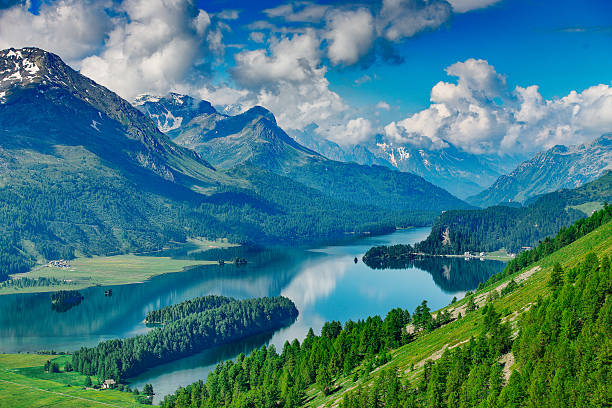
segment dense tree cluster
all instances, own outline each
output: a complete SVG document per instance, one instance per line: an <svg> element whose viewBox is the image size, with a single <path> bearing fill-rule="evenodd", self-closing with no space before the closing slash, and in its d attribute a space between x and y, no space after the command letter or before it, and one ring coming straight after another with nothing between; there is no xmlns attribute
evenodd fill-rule
<svg viewBox="0 0 612 408"><path fill-rule="evenodd" d="M219 364L206 381L200 381L179 390L164 399L162 406L167 408L234 407L248 408L277 407L296 407L301 405L307 387L313 384L326 395L335 390L335 380L341 375L365 375L375 368L388 362L390 358L388 351L411 341L414 335L405 330L410 322L419 330L432 330L451 321L448 313L440 313L433 319L426 301L416 308L412 319L408 311L397 308L390 311L383 320L378 316L355 322L349 320L344 326L338 321L326 322L319 337L311 329L302 344L296 339L292 343L286 342L280 355L272 345L254 351L248 356L240 355L237 360Z"/></svg>
<svg viewBox="0 0 612 408"><path fill-rule="evenodd" d="M558 264L550 283L553 294L540 300L520 319L518 337L512 342L510 324L501 322L499 313L489 304L482 309L482 334L465 345L446 351L438 361L425 363L422 379L412 383L403 381L401 373L394 369L387 369L369 385L360 387L346 395L339 408L441 407L544 407L609 406L612 375L609 353L612 336L611 318L612 314L612 270L608 256L601 259L591 252L580 266L564 272ZM505 378L502 357L511 351L516 361L510 376Z"/></svg>
<svg viewBox="0 0 612 408"><path fill-rule="evenodd" d="M188 317L189 315L202 312L206 310L218 308L219 307L236 301L236 299L223 296L213 295L207 295L209 296L200 297L182 302L178 304L164 307L160 309L154 310L148 313L145 319L146 323L167 323Z"/></svg>
<svg viewBox="0 0 612 408"><path fill-rule="evenodd" d="M0 281L7 279L8 275L28 271L34 265L37 255L47 260L74 258L76 253L87 255L108 255L159 250L170 242L184 242L189 237L228 238L231 242L246 243L300 243L345 237L347 233L367 233L375 234L393 231L396 226L429 226L437 214L431 211L393 210L370 206L361 206L329 197L298 182L288 187L291 180L263 172L254 174L252 182L257 184L257 191L250 191L227 188L210 196L202 196L183 191L164 191L170 187L162 183L155 187L141 185L122 178L108 169L86 167L78 175L60 168L32 170L24 174L14 174L15 182L0 189ZM340 207L346 210L341 212L335 211Z"/></svg>
<svg viewBox="0 0 612 408"><path fill-rule="evenodd" d="M491 277L490 282L499 280L518 271L569 244L573 242L612 220L612 207L606 203L602 209L593 213L590 217L578 220L571 226L561 228L559 232L553 237L548 237L541 241L537 247L527 251L522 252L516 256L516 258L510 261L502 273Z"/></svg>
<svg viewBox="0 0 612 408"><path fill-rule="evenodd" d="M77 284L73 281L69 281L61 279L53 278L39 277L35 279L34 278L20 277L21 278L9 279L0 283L0 288L8 287L15 288L42 287L65 285L74 285Z"/></svg>
<svg viewBox="0 0 612 408"><path fill-rule="evenodd" d="M415 245L415 251L430 254L462 254L467 251L478 252L494 251L503 248L512 253L517 253L527 246L535 246L541 240L548 236L554 236L561 228L569 226L579 219L585 217L585 214L572 207L577 204L596 201L605 202L612 199L612 172L608 172L599 179L573 190L562 190L544 195L525 207L496 206L478 210L454 210L445 212L435 221L430 234L426 240Z"/></svg>
<svg viewBox="0 0 612 408"><path fill-rule="evenodd" d="M72 354L72 363L75 370L87 375L95 375L99 378L119 380L134 376L154 366L190 355L204 349L281 327L291 322L297 317L298 311L291 300L281 296L275 297L260 298L229 302L218 307L190 314L183 318L169 322L162 327L153 329L146 334L130 338L105 341L92 348L82 348Z"/></svg>
<svg viewBox="0 0 612 408"><path fill-rule="evenodd" d="M375 246L369 249L364 255L362 259L365 264L374 269L393 268L403 268L410 261L416 258L415 250L410 244L397 244L396 245L386 246Z"/></svg>

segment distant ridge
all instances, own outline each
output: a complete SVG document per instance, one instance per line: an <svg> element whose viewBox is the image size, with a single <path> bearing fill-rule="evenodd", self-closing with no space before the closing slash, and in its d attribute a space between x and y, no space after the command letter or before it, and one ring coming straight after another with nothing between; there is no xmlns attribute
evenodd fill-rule
<svg viewBox="0 0 612 408"><path fill-rule="evenodd" d="M222 115L215 111L184 113L183 106L192 106L196 109L200 105L196 102L178 106L172 102L178 98L174 93L163 97L149 97L149 102L136 106L151 117L162 130L167 116L181 122L179 126L167 132L180 145L194 150L211 162L214 167L245 178L255 185L261 183L266 172L272 172L319 191L335 199L363 205L370 205L399 210L428 210L439 211L451 208L469 208L469 206L443 189L428 182L419 176L408 172L401 172L382 166L340 162L329 159L299 143L279 127L272 112L260 106L256 106L240 114L233 116ZM189 96L180 96L181 100L191 100Z"/></svg>
<svg viewBox="0 0 612 408"><path fill-rule="evenodd" d="M535 196L564 188L574 188L582 185L599 177L607 170L612 169L612 132L603 135L589 143L567 147L560 145L555 146L547 151L536 154L533 158L522 163L512 172L508 175L499 177L492 186L478 194L467 198L468 202L481 207L485 207L502 203L513 202L523 203Z"/></svg>

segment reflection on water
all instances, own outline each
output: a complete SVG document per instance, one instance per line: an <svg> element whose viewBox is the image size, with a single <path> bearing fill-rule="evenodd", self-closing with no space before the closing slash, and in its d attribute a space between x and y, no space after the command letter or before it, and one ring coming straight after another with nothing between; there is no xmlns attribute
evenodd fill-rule
<svg viewBox="0 0 612 408"><path fill-rule="evenodd" d="M191 357L155 368L132 380L132 386L140 388L147 382L152 383L157 393L156 401L178 387L206 377L215 364L265 344L273 344L280 350L286 340L303 339L310 327L319 331L325 321L358 319L377 314L383 315L394 306L412 310L425 298L434 309L448 304L453 296L461 297L465 291L473 289L503 267L502 262L439 258L416 260L401 269L372 270L361 262L362 255L373 245L419 242L428 235L428 228L399 231L390 235L359 240L347 244L310 250L288 249L259 250L254 248L233 248L215 251L197 252L196 247L159 254L198 259L231 259L237 256L248 259L248 265L238 268L232 265L195 267L185 272L156 277L142 284L114 286L112 296L104 296L105 286L81 290L84 298L80 304L62 313L53 312L49 306L49 294L31 294L0 296L0 352L50 350L71 351L83 345L92 346L105 339L132 336L149 330L142 322L148 311L207 294L217 294L239 298L284 295L295 301L300 314L294 324L278 331L209 350Z"/></svg>

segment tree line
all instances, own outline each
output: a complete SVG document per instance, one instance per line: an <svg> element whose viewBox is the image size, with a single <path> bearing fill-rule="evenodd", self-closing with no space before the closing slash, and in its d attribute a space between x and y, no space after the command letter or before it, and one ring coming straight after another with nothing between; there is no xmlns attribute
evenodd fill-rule
<svg viewBox="0 0 612 408"><path fill-rule="evenodd" d="M535 246L547 236L553 236L562 228L570 226L577 220L585 217L584 213L574 208L574 205L589 202L599 202L603 203L612 199L612 172L608 172L598 179L574 190L563 190L543 195L525 207L496 206L477 210L453 210L445 212L437 218L427 239L415 245L415 251L430 254L462 254L467 251L474 252L489 252L504 248L509 252L517 253L527 246Z"/></svg>
<svg viewBox="0 0 612 408"><path fill-rule="evenodd" d="M568 245L612 220L612 207L604 202L604 207L600 210L593 213L590 217L586 218L580 219L570 226L561 228L559 232L553 237L547 237L534 248L520 253L512 260L508 264L502 273L492 276L490 280L490 284L512 274Z"/></svg>
<svg viewBox="0 0 612 408"><path fill-rule="evenodd" d="M606 406L609 401L609 386L612 382L609 358L609 341L612 336L610 321L612 314L612 269L609 257L599 258L591 253L576 267L566 270L556 263L548 283L552 295L542 297L520 318L518 338L513 339L511 324L502 322L502 315L490 302L500 296L498 292L488 298L485 306L478 309L473 294L467 293L466 313L481 313L480 334L463 346L447 350L437 362L426 362L422 375L411 381L406 380L404 372L392 367L386 368L370 383L345 394L340 404L340 408L425 407ZM425 300L412 314L402 309L392 309L383 320L377 316L344 324L334 321L326 323L318 337L311 329L302 343L297 340L286 342L280 355L273 346L260 348L247 356L241 354L236 360L219 364L207 379L181 388L163 400L162 408L234 407L299 407L305 402L307 387L314 385L325 395L335 392L339 376L352 376L353 382L389 361L389 352L412 340L414 335L405 330L406 324L412 324L416 333L433 330L453 320L448 312L437 313L434 319ZM569 231L560 232L552 241L564 246L606 222L610 222L609 206L587 218L578 222ZM515 368L508 377L501 362L511 351L516 359ZM512 280L501 295L506 295L518 287Z"/></svg>
<svg viewBox="0 0 612 408"><path fill-rule="evenodd" d="M202 312L210 309L214 309L233 302L237 302L237 300L229 297L214 295L207 295L209 296L200 297L185 301L175 305L168 306L155 310L149 312L145 319L145 323L167 323L185 318L192 314Z"/></svg>
<svg viewBox="0 0 612 408"><path fill-rule="evenodd" d="M296 407L301 405L307 388L313 384L325 394L334 392L334 379L341 375L354 373L355 379L368 374L375 368L390 361L389 351L412 341L414 334L406 330L407 324L413 324L416 331L429 331L449 322L452 317L447 313L440 313L433 319L428 303L424 300L411 315L409 311L398 308L391 310L384 319L376 316L355 322L350 320L343 325L338 320L325 323L318 337L311 328L302 343L296 339L285 343L280 354L273 345L255 350L247 356L241 354L236 360L219 364L209 376L206 382L200 381L179 389L173 394L165 397L161 405L167 408L234 407L249 408Z"/></svg>
<svg viewBox="0 0 612 408"><path fill-rule="evenodd" d="M509 323L501 323L500 315L490 303L482 309L481 334L464 346L445 351L439 360L425 364L422 376L415 381L405 381L401 372L394 368L387 369L368 386L361 386L347 394L340 403L339 408L405 408L428 407L442 408L495 407L574 407L579 406L604 407L610 405L610 385L612 381L609 353L612 328L610 321L612 314L612 269L609 257L599 258L591 252L581 264L568 270L563 270L559 264L555 265L548 283L553 294L540 299L519 319L519 335L512 341ZM511 374L505 373L502 358L511 352L515 359Z"/></svg>
<svg viewBox="0 0 612 408"><path fill-rule="evenodd" d="M143 335L125 339L118 339L101 342L98 346L90 348L83 347L72 354L72 364L75 370L87 375L94 375L99 378L120 380L138 375L149 368L193 354L203 349L233 341L249 336L279 328L296 319L298 312L293 302L287 298L280 296L233 301L214 308L190 314L185 317L169 322L160 328L156 328Z"/></svg>

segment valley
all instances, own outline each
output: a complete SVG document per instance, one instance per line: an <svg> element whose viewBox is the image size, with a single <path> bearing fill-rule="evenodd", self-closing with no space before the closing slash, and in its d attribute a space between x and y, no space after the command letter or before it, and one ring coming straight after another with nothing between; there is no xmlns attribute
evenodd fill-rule
<svg viewBox="0 0 612 408"><path fill-rule="evenodd" d="M175 92L162 81L146 84L161 94L115 91L89 63L35 47L0 49L0 407L137 407L154 404L166 408L296 408L300 407L375 408L550 406L608 406L612 373L609 356L612 237L612 138L600 114L580 118L583 110L609 105L590 96L604 85L543 103L537 86L509 88L505 78L484 60L472 58L447 67L446 74L458 83L439 81L431 88L430 106L399 121L400 107L381 101L350 108L327 85L327 68L309 67L306 58L286 66L286 71L306 79L320 75L321 123L288 120L287 109L310 110L306 86L294 89L281 82L271 91L240 69L249 54L263 71L280 57L246 49L234 51L240 63L228 71L229 86L251 86L251 90L212 92L213 72L221 62L198 52L198 66L182 76L212 75L179 88L200 97ZM239 20L243 10L209 15L191 1L186 36L208 34L207 41L230 34L229 21ZM320 54L320 47L335 47L335 35L292 49L286 32L275 44L289 55L314 45L313 57L344 71L342 57ZM371 65L395 46L386 21L389 4L383 2L371 30L378 35ZM572 110L572 123L532 133L537 126L551 126L555 119L532 110L555 107L557 113ZM128 9L128 1L110 5L100 13L116 13L112 25L147 7ZM301 101L281 108L275 98L287 90ZM317 9L326 25L338 25L339 14L326 14L331 5ZM292 33L290 38L307 40L322 28ZM132 84L145 83L153 72L146 67ZM337 103L326 106L324 89L338 97ZM283 12L263 10L276 23ZM99 48L116 39L117 34L100 39ZM459 6L440 1L441 12ZM366 4L350 12L371 14ZM311 3L295 4L288 8L309 8ZM355 90L359 81L346 79Z"/></svg>
<svg viewBox="0 0 612 408"><path fill-rule="evenodd" d="M161 274L183 272L185 268L217 264L218 260L179 260L168 257L139 254L128 254L124 255L80 257L67 261L62 261L59 268L49 263L36 266L31 271L11 275L10 279L0 283L0 295L23 293L52 292L65 289L72 290L82 289L94 286L105 286L141 283L153 277ZM213 241L190 239L186 244L175 244L175 250L182 248L186 251L199 251L234 247L235 245L223 240ZM25 286L19 283L21 279L41 281L32 286ZM58 282L50 286L41 282ZM231 263L231 258L225 261ZM57 263L61 261L51 261Z"/></svg>

